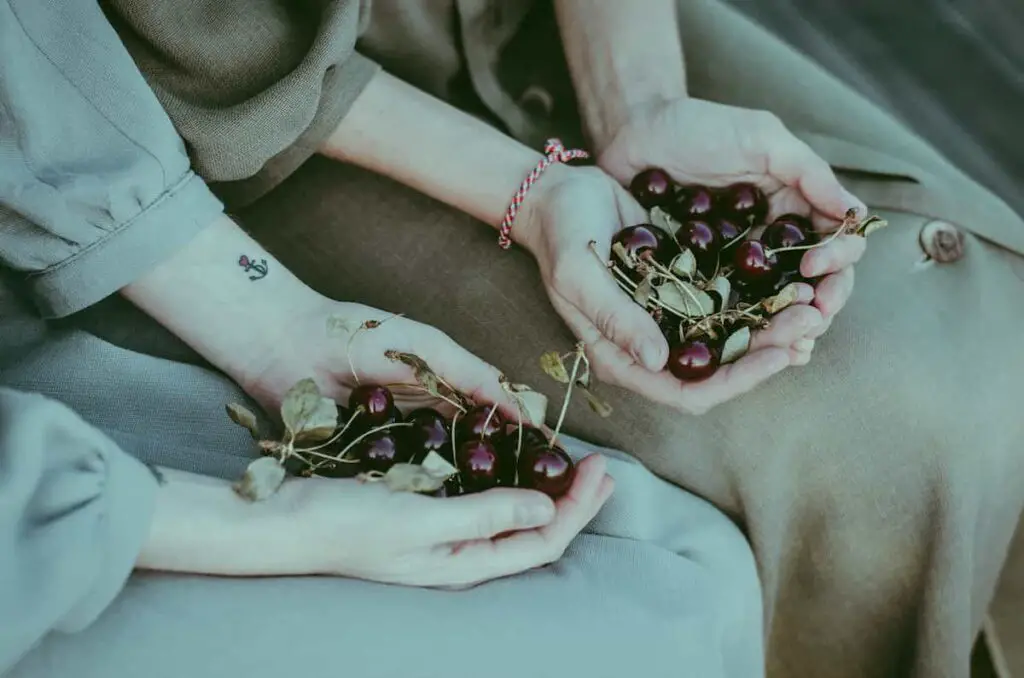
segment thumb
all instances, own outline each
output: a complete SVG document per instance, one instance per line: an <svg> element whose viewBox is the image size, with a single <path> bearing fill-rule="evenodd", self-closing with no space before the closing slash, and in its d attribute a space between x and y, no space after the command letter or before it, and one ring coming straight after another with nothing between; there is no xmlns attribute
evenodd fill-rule
<svg viewBox="0 0 1024 678"><path fill-rule="evenodd" d="M606 271L594 257L590 257L587 265L575 265L569 288L562 293L597 329L608 340L633 357L636 362L652 371L660 371L666 364L668 357L668 344L654 319L638 304L619 288Z"/></svg>
<svg viewBox="0 0 1024 678"><path fill-rule="evenodd" d="M506 532L539 528L550 523L556 516L554 501L542 493L528 490L505 488L498 488L475 494L440 500L434 503L436 515L424 522L434 527L432 531L438 542L445 542L489 539Z"/></svg>

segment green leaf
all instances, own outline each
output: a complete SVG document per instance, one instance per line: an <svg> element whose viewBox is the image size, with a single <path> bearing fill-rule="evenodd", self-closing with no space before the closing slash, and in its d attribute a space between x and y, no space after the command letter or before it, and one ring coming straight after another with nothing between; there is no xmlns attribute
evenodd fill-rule
<svg viewBox="0 0 1024 678"><path fill-rule="evenodd" d="M710 289L717 293L721 300L720 304L717 310L720 311L727 309L731 295L731 284L728 278L720 275L711 281Z"/></svg>
<svg viewBox="0 0 1024 678"><path fill-rule="evenodd" d="M681 253L675 256L670 264L670 271L675 275L684 278L691 279L695 275L697 268L697 264L694 254L688 249L683 249Z"/></svg>
<svg viewBox="0 0 1024 678"><path fill-rule="evenodd" d="M633 298L636 303L644 307L646 307L652 295L653 291L651 282L649 278L644 278L637 286L633 294Z"/></svg>
<svg viewBox="0 0 1024 678"><path fill-rule="evenodd" d="M742 327L731 334L726 340L722 348L721 363L726 364L734 362L744 356L749 350L752 337L750 327Z"/></svg>
<svg viewBox="0 0 1024 678"><path fill-rule="evenodd" d="M663 229L671 235L675 234L681 226L681 223L675 219L659 206L654 206L649 213L650 223Z"/></svg>
<svg viewBox="0 0 1024 678"><path fill-rule="evenodd" d="M396 492L409 492L428 493L441 489L451 474L435 473L421 465L400 463L391 467L385 474L383 480L389 489Z"/></svg>
<svg viewBox="0 0 1024 678"><path fill-rule="evenodd" d="M543 354L540 359L540 365L542 370L550 377L559 383L566 384L570 383L570 375L560 355L556 352L552 351Z"/></svg>
<svg viewBox="0 0 1024 678"><path fill-rule="evenodd" d="M255 414L242 405L235 403L230 403L226 405L226 413L234 423L248 430L254 440L260 440L258 421Z"/></svg>
<svg viewBox="0 0 1024 678"><path fill-rule="evenodd" d="M668 281L655 287L658 299L668 308L681 315L691 317L703 317L715 312L715 302L707 293L693 285L685 282Z"/></svg>
<svg viewBox="0 0 1024 678"><path fill-rule="evenodd" d="M235 492L248 501L261 501L273 495L279 488L285 479L286 471L284 467L275 457L262 457L250 463L242 477L233 487Z"/></svg>
<svg viewBox="0 0 1024 678"><path fill-rule="evenodd" d="M281 406L281 417L288 434L297 441L317 443L326 440L332 436L337 427L338 412L336 403L331 399L322 396L314 380L308 377L295 384L286 394Z"/></svg>

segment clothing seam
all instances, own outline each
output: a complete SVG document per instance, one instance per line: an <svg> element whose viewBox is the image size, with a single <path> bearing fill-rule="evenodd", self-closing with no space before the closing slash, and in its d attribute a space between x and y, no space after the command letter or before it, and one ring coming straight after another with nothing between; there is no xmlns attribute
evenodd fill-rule
<svg viewBox="0 0 1024 678"><path fill-rule="evenodd" d="M157 207L177 194L193 180L198 180L198 176L191 170L187 170L183 176L171 187L163 192L136 214L112 229L106 231L103 236L93 241L70 256L46 268L33 272L25 277L29 280L56 272L73 263L86 254L93 250L102 246L129 228Z"/></svg>
<svg viewBox="0 0 1024 678"><path fill-rule="evenodd" d="M27 29L21 17L12 0L7 0L7 4L19 27L27 39L35 48L57 72L67 84L75 90L84 101L88 102L89 106L120 135L130 143L153 160L160 169L164 185L167 185L167 172L164 164L154 152L147 148L124 130L112 120L97 106L91 97L87 96L42 47ZM140 74L140 79L145 80ZM137 68L132 60L133 66Z"/></svg>

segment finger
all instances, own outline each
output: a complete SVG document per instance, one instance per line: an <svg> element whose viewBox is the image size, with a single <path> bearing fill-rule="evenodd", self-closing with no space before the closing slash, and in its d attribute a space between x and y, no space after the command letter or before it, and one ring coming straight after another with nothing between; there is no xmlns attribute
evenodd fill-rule
<svg viewBox="0 0 1024 678"><path fill-rule="evenodd" d="M689 414L701 414L716 406L752 389L775 374L789 366L788 349L768 348L752 352L736 363L722 367L708 381L696 383L683 383L666 371L653 372L638 364L614 344L602 338L576 308L566 307L559 310L562 316L579 338L587 344L587 351L594 370L600 380L629 390L657 403L663 404Z"/></svg>
<svg viewBox="0 0 1024 678"><path fill-rule="evenodd" d="M594 256L588 255L585 261L574 261L571 266L561 266L558 278L553 283L556 292L578 309L603 336L628 353L638 362L652 370L658 370L664 366L668 356L668 345L655 321L644 309L619 288L605 267Z"/></svg>
<svg viewBox="0 0 1024 678"><path fill-rule="evenodd" d="M838 220L843 218L848 209L852 207L866 211L864 204L841 185L828 163L788 130L775 117L766 117L761 132L761 139L765 152L765 158L768 172L789 186L797 187L815 210Z"/></svg>
<svg viewBox="0 0 1024 678"><path fill-rule="evenodd" d="M816 307L804 305L796 305L788 307L772 318L769 327L765 330L755 332L752 337L750 350L755 351L769 347L778 347L783 348L790 347L796 341L802 338L824 321L822 314Z"/></svg>
<svg viewBox="0 0 1024 678"><path fill-rule="evenodd" d="M431 503L430 515L420 514L418 519L422 522L431 543L440 544L473 540L486 540L506 532L533 529L550 524L556 518L556 508L554 502L544 494L530 490L506 488L497 488L483 493L466 495Z"/></svg>
<svg viewBox="0 0 1024 678"><path fill-rule="evenodd" d="M791 365L797 367L806 365L810 362L813 352L813 341L810 349L806 350L791 349Z"/></svg>
<svg viewBox="0 0 1024 678"><path fill-rule="evenodd" d="M467 350L439 330L426 358L435 372L456 388L470 396L476 403L490 403L497 404L505 415L516 418L519 410L514 400L501 384L501 372L496 368Z"/></svg>
<svg viewBox="0 0 1024 678"><path fill-rule="evenodd" d="M811 250L805 253L801 260L800 271L805 277L812 278L834 273L851 266L861 259L866 250L866 238L852 235L843 235L835 238L825 245Z"/></svg>
<svg viewBox="0 0 1024 678"><path fill-rule="evenodd" d="M855 268L851 267L826 277L818 284L816 292L815 307L819 309L823 317L827 319L836 315L843 307L851 295L854 287L855 277Z"/></svg>
<svg viewBox="0 0 1024 678"><path fill-rule="evenodd" d="M515 574L556 561L560 558L571 541L594 517L611 494L613 482L605 473L606 463L602 455L592 455L579 462L573 484L567 494L558 500L555 518L548 524L537 529L520 531L499 540L476 540L460 544L453 551L452 578L466 582L479 582Z"/></svg>
<svg viewBox="0 0 1024 678"><path fill-rule="evenodd" d="M806 338L811 339L816 339L825 334L831 326L834 316L825 317L823 324L810 332L808 334Z"/></svg>

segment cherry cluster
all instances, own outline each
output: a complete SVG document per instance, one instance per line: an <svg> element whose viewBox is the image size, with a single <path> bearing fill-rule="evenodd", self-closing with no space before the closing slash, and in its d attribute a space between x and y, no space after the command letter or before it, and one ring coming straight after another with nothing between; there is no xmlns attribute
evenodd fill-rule
<svg viewBox="0 0 1024 678"><path fill-rule="evenodd" d="M396 405L392 391L383 385L363 384L352 391L347 408L339 405L338 430L327 447L310 456L298 451L284 463L292 475L336 477L349 477L370 473L385 474L397 464L421 464L434 452L457 470L435 496L452 496L480 492L496 487L515 487L538 490L553 498L561 497L573 482L574 470L572 458L539 428L507 420L495 405L475 405L449 419L435 408L419 408L403 414Z"/></svg>
<svg viewBox="0 0 1024 678"><path fill-rule="evenodd" d="M751 331L766 327L770 316L797 300L798 290L792 283L815 283L801 275L799 268L804 251L823 244L806 215L787 213L766 224L769 208L767 196L754 184L738 183L722 188L676 184L663 169L650 168L636 175L630 185L631 194L650 212L649 222L626 227L615 236L612 244L613 260L606 263L617 283L652 314L670 343L668 370L681 381L701 381L713 375L722 364L739 359L749 348Z"/></svg>

